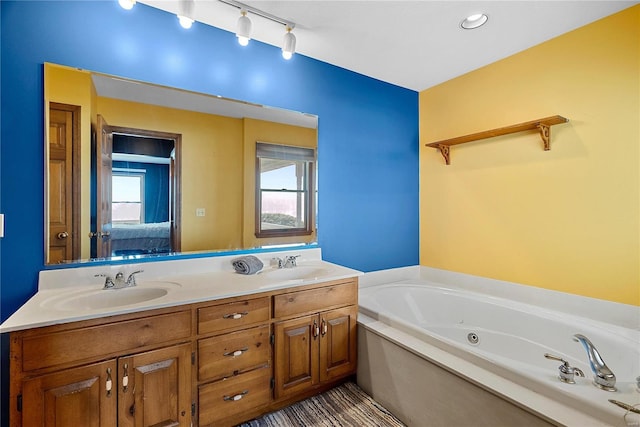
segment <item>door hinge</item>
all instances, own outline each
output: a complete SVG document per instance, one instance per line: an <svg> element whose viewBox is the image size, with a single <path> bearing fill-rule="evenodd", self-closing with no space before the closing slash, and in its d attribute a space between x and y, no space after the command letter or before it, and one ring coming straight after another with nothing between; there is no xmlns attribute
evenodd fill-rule
<svg viewBox="0 0 640 427"><path fill-rule="evenodd" d="M18 412L22 412L23 406L23 399L22 394L21 394L17 396L17 410Z"/></svg>
<svg viewBox="0 0 640 427"><path fill-rule="evenodd" d="M195 365L196 361L196 353L194 352L192 352L191 357L191 361L192 365Z"/></svg>
<svg viewBox="0 0 640 427"><path fill-rule="evenodd" d="M192 417L194 417L196 413L196 406L195 401L193 404L192 402L191 409L191 413Z"/></svg>
<svg viewBox="0 0 640 427"><path fill-rule="evenodd" d="M270 339L270 344L273 345L274 345L275 341L275 334L271 334Z"/></svg>
<svg viewBox="0 0 640 427"><path fill-rule="evenodd" d="M275 388L275 379L273 376L270 381L270 388L273 389Z"/></svg>

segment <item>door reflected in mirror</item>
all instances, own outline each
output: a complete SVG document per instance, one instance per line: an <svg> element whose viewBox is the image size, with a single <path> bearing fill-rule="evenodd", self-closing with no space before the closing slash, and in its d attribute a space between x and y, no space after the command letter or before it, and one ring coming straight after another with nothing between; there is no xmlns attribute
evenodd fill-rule
<svg viewBox="0 0 640 427"><path fill-rule="evenodd" d="M226 251L277 245L311 243L316 241L316 205L310 217L310 234L261 237L257 231L259 202L256 198L256 143L263 142L317 150L317 116L252 104L145 83L55 64L45 64L45 153L46 161L45 258L48 265L97 259L119 259L193 252Z"/></svg>

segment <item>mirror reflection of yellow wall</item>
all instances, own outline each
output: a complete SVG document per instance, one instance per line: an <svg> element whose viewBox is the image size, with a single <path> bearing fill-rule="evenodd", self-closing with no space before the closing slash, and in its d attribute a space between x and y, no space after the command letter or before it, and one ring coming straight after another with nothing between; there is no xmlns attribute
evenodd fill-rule
<svg viewBox="0 0 640 427"><path fill-rule="evenodd" d="M181 192L182 235L181 248L182 252L247 248L271 244L310 242L315 241L316 235L287 238L256 239L254 235L255 225L255 141L260 141L316 148L318 130L246 118L242 119L138 103L97 96L89 72L52 64L45 64L45 103L58 102L82 106L81 138L82 174L82 237L89 234L90 191L91 127L99 113L113 126L177 133L182 135L182 179ZM89 258L89 238L82 239L82 258ZM196 216L196 209L204 209L205 216Z"/></svg>
<svg viewBox="0 0 640 427"><path fill-rule="evenodd" d="M45 80L44 90L45 98L44 118L45 140L44 145L46 161L48 165L49 117L48 102L56 102L80 106L81 110L80 140L87 143L80 148L81 163L80 180L81 178L80 196L81 224L80 228L82 239L80 239L81 246L80 253L81 258L86 259L90 256L90 249L88 236L90 231L90 170L91 152L90 148L91 134L91 124L95 115L95 102L97 96L91 80L91 76L89 72L68 67L54 66L50 64L45 64L44 72ZM48 218L45 218L45 241L48 242ZM48 174L47 176L46 197L48 197ZM49 206L48 199L45 206Z"/></svg>

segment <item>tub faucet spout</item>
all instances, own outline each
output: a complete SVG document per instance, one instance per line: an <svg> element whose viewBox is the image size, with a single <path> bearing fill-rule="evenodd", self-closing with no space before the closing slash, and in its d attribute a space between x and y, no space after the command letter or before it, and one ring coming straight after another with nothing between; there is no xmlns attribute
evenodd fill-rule
<svg viewBox="0 0 640 427"><path fill-rule="evenodd" d="M589 339L583 335L579 334L575 334L573 338L575 342L580 342L586 350L588 356L590 367L594 374L594 385L606 391L616 391L615 382L616 384L616 378L612 371L607 366L598 351Z"/></svg>

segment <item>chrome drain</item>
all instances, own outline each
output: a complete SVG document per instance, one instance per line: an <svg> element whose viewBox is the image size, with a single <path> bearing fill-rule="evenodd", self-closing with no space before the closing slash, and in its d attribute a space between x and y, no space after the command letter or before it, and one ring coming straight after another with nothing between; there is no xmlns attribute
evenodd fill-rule
<svg viewBox="0 0 640 427"><path fill-rule="evenodd" d="M473 345L477 345L479 342L479 337L476 333L472 332L467 335L467 339L469 343Z"/></svg>

